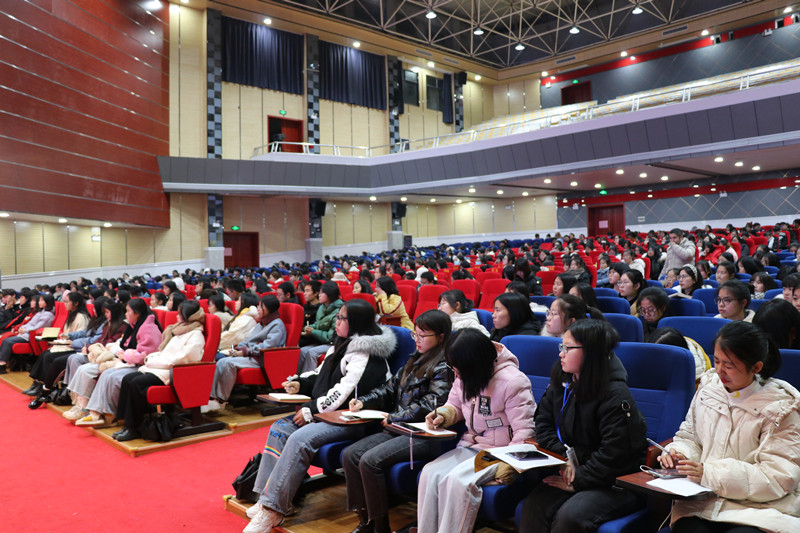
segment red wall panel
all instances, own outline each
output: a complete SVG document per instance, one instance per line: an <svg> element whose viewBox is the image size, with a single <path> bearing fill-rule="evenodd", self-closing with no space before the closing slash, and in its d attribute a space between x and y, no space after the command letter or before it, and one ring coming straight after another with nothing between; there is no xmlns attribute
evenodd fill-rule
<svg viewBox="0 0 800 533"><path fill-rule="evenodd" d="M169 207L161 183L156 156L169 153L168 3L147 13L143 3L120 0L20 0L5 3L0 19L0 124L0 210L168 227Z"/></svg>

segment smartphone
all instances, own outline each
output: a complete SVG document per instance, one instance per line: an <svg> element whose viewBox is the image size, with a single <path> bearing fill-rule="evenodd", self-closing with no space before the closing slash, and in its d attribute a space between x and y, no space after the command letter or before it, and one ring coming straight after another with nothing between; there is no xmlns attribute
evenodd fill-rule
<svg viewBox="0 0 800 533"><path fill-rule="evenodd" d="M523 460L521 461L530 460L544 459L548 457L539 451L533 450L524 451L510 452L508 455L518 460Z"/></svg>
<svg viewBox="0 0 800 533"><path fill-rule="evenodd" d="M407 423L403 422L395 422L391 425L393 425L402 429L408 431L412 433L423 433L425 432Z"/></svg>
<svg viewBox="0 0 800 533"><path fill-rule="evenodd" d="M684 474L682 474L676 469L652 469L646 472L657 478L664 479L683 478L688 477Z"/></svg>

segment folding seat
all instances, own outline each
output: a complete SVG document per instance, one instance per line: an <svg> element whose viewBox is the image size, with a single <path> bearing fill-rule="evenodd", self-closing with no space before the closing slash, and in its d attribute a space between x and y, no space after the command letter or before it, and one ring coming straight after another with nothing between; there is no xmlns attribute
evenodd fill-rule
<svg viewBox="0 0 800 533"><path fill-rule="evenodd" d="M497 296L505 291L505 287L511 282L506 279L486 279L481 285L481 299L480 303L477 307L490 311L490 312L494 310L494 301Z"/></svg>

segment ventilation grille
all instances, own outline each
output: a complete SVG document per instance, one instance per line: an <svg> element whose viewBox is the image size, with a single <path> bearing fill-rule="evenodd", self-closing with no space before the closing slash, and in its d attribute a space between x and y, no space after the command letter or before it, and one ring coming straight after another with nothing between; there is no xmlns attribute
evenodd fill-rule
<svg viewBox="0 0 800 533"><path fill-rule="evenodd" d="M683 25L678 27L672 28L662 31L662 36L664 37L672 35L683 32L688 30L688 25Z"/></svg>
<svg viewBox="0 0 800 533"><path fill-rule="evenodd" d="M442 56L442 61L453 65L460 65L460 61L457 60L449 57L444 56L443 58Z"/></svg>
<svg viewBox="0 0 800 533"><path fill-rule="evenodd" d="M422 49L415 49L415 53L430 58L434 58L433 53L430 52Z"/></svg>
<svg viewBox="0 0 800 533"><path fill-rule="evenodd" d="M571 62L576 60L576 56L572 56L556 60L556 65L558 65Z"/></svg>

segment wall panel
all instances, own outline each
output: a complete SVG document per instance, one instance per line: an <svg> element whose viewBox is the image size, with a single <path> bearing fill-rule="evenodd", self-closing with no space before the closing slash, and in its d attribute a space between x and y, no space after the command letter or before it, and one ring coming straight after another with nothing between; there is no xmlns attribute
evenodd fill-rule
<svg viewBox="0 0 800 533"><path fill-rule="evenodd" d="M17 268L18 272L44 271L44 263L42 255L42 248L43 244L41 224L32 222L18 221L16 224L16 240Z"/></svg>
<svg viewBox="0 0 800 533"><path fill-rule="evenodd" d="M514 226L514 206L511 199L497 199L493 202L494 208L494 231L501 233L515 231Z"/></svg>
<svg viewBox="0 0 800 533"><path fill-rule="evenodd" d="M241 151L240 134L241 113L240 104L240 85L223 82L222 85L222 115L223 119L222 126L222 151L223 158L230 159L239 159Z"/></svg>
<svg viewBox="0 0 800 533"><path fill-rule="evenodd" d="M309 237L308 219L308 202L307 198L283 197L284 207L287 217L287 222L285 232L285 247L282 249L288 251L305 249L305 240Z"/></svg>
<svg viewBox="0 0 800 533"><path fill-rule="evenodd" d="M44 271L61 270L66 270L70 268L69 262L68 241L68 229L66 225L42 224L43 239Z"/></svg>
<svg viewBox="0 0 800 533"><path fill-rule="evenodd" d="M100 267L100 262L101 242L92 241L93 230L89 227L83 226L70 226L69 228L69 265L71 269L82 269ZM152 234L153 230L146 230Z"/></svg>
<svg viewBox="0 0 800 533"><path fill-rule="evenodd" d="M354 230L354 234L353 243L364 242L370 242L374 240L373 235L372 220L371 205L362 203L353 203L352 207Z"/></svg>
<svg viewBox="0 0 800 533"><path fill-rule="evenodd" d="M0 272L3 275L17 274L15 246L16 248L14 222L8 218L0 218L0 240L3 244L5 253L0 254Z"/></svg>
<svg viewBox="0 0 800 533"><path fill-rule="evenodd" d="M127 253L126 236L126 230L123 228L115 228L103 228L101 235L101 254L102 266L106 267L111 266L119 266L128 264L126 257Z"/></svg>
<svg viewBox="0 0 800 533"><path fill-rule="evenodd" d="M175 156L194 157L207 157L206 61L205 12L179 5L179 9L170 9L170 27L177 26L177 32L171 32L171 38L179 43L177 47L170 46L170 62L180 65L177 79L171 78L171 94L177 94L177 103L171 98L170 128L177 129L178 142L171 145L170 154ZM223 114L223 128L226 120Z"/></svg>
<svg viewBox="0 0 800 533"><path fill-rule="evenodd" d="M469 203L456 204L455 215L455 223L454 234L473 234L476 230L474 223L474 207L473 202L467 202Z"/></svg>
<svg viewBox="0 0 800 533"><path fill-rule="evenodd" d="M127 230L128 254L128 260L129 264L140 264L156 262L154 250L154 230L146 229L133 228Z"/></svg>

